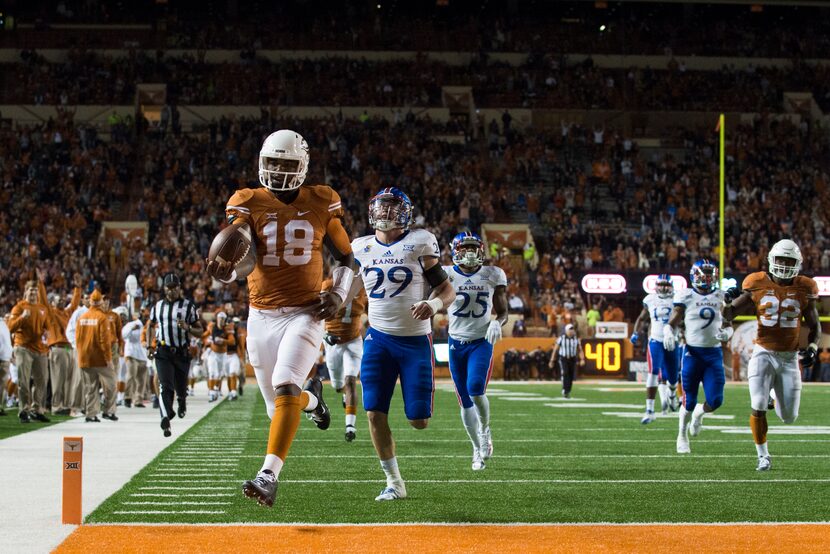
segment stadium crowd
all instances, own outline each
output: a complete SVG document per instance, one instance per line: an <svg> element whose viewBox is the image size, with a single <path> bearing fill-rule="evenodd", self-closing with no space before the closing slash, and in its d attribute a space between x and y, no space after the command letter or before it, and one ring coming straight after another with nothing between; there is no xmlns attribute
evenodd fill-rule
<svg viewBox="0 0 830 554"><path fill-rule="evenodd" d="M443 244L446 264L451 237L461 228L477 229L482 222L529 221L540 252L519 267L500 261L518 284L511 290L526 317L547 317L543 310L558 306L579 312L588 308L575 283L575 273L595 269L634 270L638 269L683 270L693 258L716 255L717 228L715 135L686 131L682 136L686 154L681 160L666 152L644 151L614 129L592 129L569 123L554 131L518 130L493 122L458 144L435 139L437 135L461 132L455 124L439 124L409 113L391 122L379 119L271 120L264 111L262 119L221 119L189 134L159 127L138 138L131 132L115 133L109 143L99 139L93 129L73 124L70 110L58 119L33 128L5 129L1 137L5 170L3 194L13 209L0 214L5 259L12 261L2 280L2 305L10 306L36 263L50 275L47 286L61 288L61 274L81 273L87 282L102 282L127 272L138 274L147 292L160 292L158 277L171 269L185 274L184 288L203 308L243 300L244 287L219 287L204 275L201 267L213 235L222 224L224 202L238 187L257 186L256 165L259 143L270 129L286 126L300 131L311 144L311 182L329 182L340 194L347 209L345 222L353 237L366 233L365 200L385 183L393 182L411 194L416 207L416 224L432 230ZM805 271L830 270L830 238L824 234L828 216L816 208L787 213L785 205L817 206L811 198L828 199L828 175L820 162L825 151L815 129L783 122L761 120L734 128L730 154L727 223L728 268L736 273L759 269L770 244L779 236L791 235L805 246ZM133 208L129 217L149 222L149 240L143 244L101 239L101 224L121 202ZM140 187L129 188L132 159ZM612 210L601 201L600 194L611 199ZM771 216L780 226L767 224Z"/></svg>
<svg viewBox="0 0 830 554"><path fill-rule="evenodd" d="M316 18L308 18L306 2L283 2L266 11L246 9L243 2L234 14L225 13L223 6L183 1L174 5L159 4L155 9L141 9L122 4L116 10L106 2L90 0L77 4L58 0L17 6L11 13L19 23L34 23L34 28L20 28L0 35L4 46L39 48L79 46L110 48L137 45L146 48L181 48L250 50L271 49L377 50L437 51L574 52L598 54L658 54L794 58L819 58L830 49L828 26L817 7L786 10L770 6L758 12L751 12L749 6L645 4L613 5L608 9L598 9L586 2L517 3L507 12L496 4L440 3L430 9L421 4L376 4L336 3L315 6ZM60 23L146 24L148 28L90 32L49 27Z"/></svg>
<svg viewBox="0 0 830 554"><path fill-rule="evenodd" d="M0 99L5 103L59 104L133 104L137 83L167 83L169 99L179 104L212 105L218 104L300 106L413 106L436 107L442 105L441 86L471 86L477 106L588 109L779 111L785 91L812 92L821 106L830 107L830 70L825 66L796 61L785 67L749 67L741 69L726 65L716 71L689 71L683 62L673 59L663 68L612 69L595 66L593 59L571 60L563 54L530 54L522 65L516 67L489 59L485 54L475 56L468 65L454 66L419 55L415 59L376 61L338 57L284 60L276 63L254 57L234 63L205 63L204 51L172 57L163 53L132 50L124 57L113 57L88 50L70 49L64 63L51 63L35 50L22 50L20 63L0 65L4 85L0 89Z"/></svg>

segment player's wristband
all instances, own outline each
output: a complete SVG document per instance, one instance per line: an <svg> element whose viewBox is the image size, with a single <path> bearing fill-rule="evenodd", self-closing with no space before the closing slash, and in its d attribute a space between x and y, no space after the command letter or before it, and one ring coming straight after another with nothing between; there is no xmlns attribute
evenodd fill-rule
<svg viewBox="0 0 830 554"><path fill-rule="evenodd" d="M439 298L434 298L425 302L432 308L433 314L437 314L443 307L443 301Z"/></svg>
<svg viewBox="0 0 830 554"><path fill-rule="evenodd" d="M340 297L341 303L346 299L350 290L354 276L354 272L350 267L344 266L337 266L332 271L332 285L331 292Z"/></svg>

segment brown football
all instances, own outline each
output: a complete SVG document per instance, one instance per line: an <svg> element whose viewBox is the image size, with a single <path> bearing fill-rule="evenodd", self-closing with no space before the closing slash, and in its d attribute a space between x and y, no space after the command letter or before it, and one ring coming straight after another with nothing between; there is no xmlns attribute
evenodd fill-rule
<svg viewBox="0 0 830 554"><path fill-rule="evenodd" d="M248 276L253 270L256 263L256 254L251 238L250 228L246 225L230 225L220 231L213 240L209 250L208 259L223 262L230 262L233 266L235 271L230 280L242 279Z"/></svg>

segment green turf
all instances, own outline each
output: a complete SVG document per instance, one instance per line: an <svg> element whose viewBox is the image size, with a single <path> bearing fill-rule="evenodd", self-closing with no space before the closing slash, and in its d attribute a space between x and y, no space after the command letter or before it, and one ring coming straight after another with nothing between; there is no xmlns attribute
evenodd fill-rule
<svg viewBox="0 0 830 554"><path fill-rule="evenodd" d="M0 440L35 430L71 419L69 416L59 416L47 414L51 421L47 423L36 421L24 424L19 421L17 408L5 408L6 416L0 416Z"/></svg>
<svg viewBox="0 0 830 554"><path fill-rule="evenodd" d="M358 416L358 440L351 444L343 442L343 411L331 388L325 389L333 414L332 428L322 433L304 418L281 477L278 500L273 509L262 508L239 492L241 482L256 475L264 453L268 424L263 404L254 387L236 403L223 402L86 519L90 522L304 522L311 523L402 522L585 522L830 521L830 430L820 434L769 434L774 470L763 474L755 471L756 456L751 436L707 429L691 442L692 455L675 455L676 416L665 417L646 427L638 419L601 415L605 412L639 412L639 408L553 408L540 401L513 401L497 396L499 390L559 397L558 384L491 384L491 405L495 455L483 472L470 471L471 446L461 425L456 397L445 385L435 392L435 416L424 432L408 428L398 395L390 412L402 474L407 482L409 499L381 504L373 500L385 482L369 438L365 416ZM828 425L830 387L805 386L798 426ZM748 428L748 393L745 386L728 386L720 414L736 416L734 420L709 419L704 425ZM589 402L641 404L645 394L640 387L611 392L596 390L605 385L577 384L573 396ZM774 430L784 425L773 415L769 423ZM139 511L165 511L161 514L118 513ZM216 511L222 513L187 513L183 511Z"/></svg>

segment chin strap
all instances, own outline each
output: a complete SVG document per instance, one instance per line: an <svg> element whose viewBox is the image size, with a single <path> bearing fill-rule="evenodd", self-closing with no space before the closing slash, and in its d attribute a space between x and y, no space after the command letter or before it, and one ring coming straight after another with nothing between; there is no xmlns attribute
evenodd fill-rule
<svg viewBox="0 0 830 554"><path fill-rule="evenodd" d="M330 291L340 297L342 303L346 298L351 287L354 277L354 272L350 267L342 266L337 266L332 271L332 286Z"/></svg>

